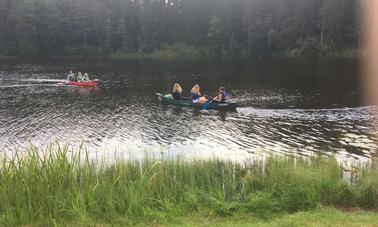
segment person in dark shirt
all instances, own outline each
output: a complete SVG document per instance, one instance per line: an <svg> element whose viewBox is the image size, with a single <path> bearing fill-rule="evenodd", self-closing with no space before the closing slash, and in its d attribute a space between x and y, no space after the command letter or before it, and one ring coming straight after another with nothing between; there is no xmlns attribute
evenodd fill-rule
<svg viewBox="0 0 378 227"><path fill-rule="evenodd" d="M182 96L182 90L181 86L177 83L175 83L173 87L172 96L175 100L180 100Z"/></svg>

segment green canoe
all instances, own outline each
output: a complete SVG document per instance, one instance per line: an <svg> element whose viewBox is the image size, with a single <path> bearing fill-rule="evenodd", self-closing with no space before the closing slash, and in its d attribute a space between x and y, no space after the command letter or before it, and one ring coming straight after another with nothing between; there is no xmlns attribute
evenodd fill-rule
<svg viewBox="0 0 378 227"><path fill-rule="evenodd" d="M229 101L222 103L217 103L213 102L205 104L203 104L193 103L191 99L189 98L185 98L185 97L180 100L176 100L172 98L166 96L159 93L156 93L157 97L160 102L174 105L191 107L195 108L208 109L227 110L236 110L238 104L235 102L229 102Z"/></svg>

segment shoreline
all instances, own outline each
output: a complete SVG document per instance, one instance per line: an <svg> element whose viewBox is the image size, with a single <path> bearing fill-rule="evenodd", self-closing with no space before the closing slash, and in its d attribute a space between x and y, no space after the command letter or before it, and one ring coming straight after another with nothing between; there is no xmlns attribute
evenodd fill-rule
<svg viewBox="0 0 378 227"><path fill-rule="evenodd" d="M0 61L15 60L32 60L71 59L81 59L85 60L92 59L119 60L138 60L143 61L143 60L166 61L189 61L212 60L228 60L237 59L246 60L260 58L280 58L287 59L296 58L300 59L305 58L356 58L356 59L368 57L367 50L357 49L344 49L346 50L332 51L324 54L320 53L308 55L301 55L295 50L279 51L268 54L261 55L259 54L252 56L247 56L244 54L240 54L232 56L228 55L221 57L216 57L204 52L198 51L198 53L193 54L182 52L168 52L161 50L149 53L133 52L115 52L108 55L59 55L40 57L33 57L33 58L14 56L4 56L0 55Z"/></svg>

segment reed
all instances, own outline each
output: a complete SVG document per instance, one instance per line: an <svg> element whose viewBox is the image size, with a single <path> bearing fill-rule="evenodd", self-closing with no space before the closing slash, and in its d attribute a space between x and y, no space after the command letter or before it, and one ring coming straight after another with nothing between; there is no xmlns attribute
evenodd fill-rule
<svg viewBox="0 0 378 227"><path fill-rule="evenodd" d="M0 226L30 224L51 225L69 223L114 223L129 224L141 221L156 222L174 221L178 217L182 217L191 213L206 212L215 216L229 216L236 212L248 213L263 218L270 218L279 214L310 210L320 205L342 207L378 208L378 173L376 165L354 169L352 178L345 180L343 167L333 158L313 158L309 160L273 157L261 162L256 161L248 164L239 164L217 160L205 161L164 160L120 161L109 164L104 162L92 164L87 154L68 151L67 147L51 146L43 153L32 147L24 152L16 152L10 157L3 156L0 165Z"/></svg>

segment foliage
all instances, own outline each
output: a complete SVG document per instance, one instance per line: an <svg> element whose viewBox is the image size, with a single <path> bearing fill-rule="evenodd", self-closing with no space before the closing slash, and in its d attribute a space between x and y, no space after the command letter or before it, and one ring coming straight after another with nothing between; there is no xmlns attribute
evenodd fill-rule
<svg viewBox="0 0 378 227"><path fill-rule="evenodd" d="M350 182L343 178L343 169L334 159L316 158L309 160L271 157L265 163L255 162L242 165L218 160L185 162L181 160L170 160L118 161L114 163L103 162L91 163L88 154L68 151L67 147L50 146L44 153L32 148L24 152L15 152L11 158L3 157L0 163L0 225L21 225L30 223L49 224L68 222L85 222L89 220L97 222L116 222L121 218L130 222L140 220L167 220L189 213L207 210L214 216L228 216L238 212L246 212L262 218L271 218L278 214L295 212L313 209L320 205L351 207L378 208L378 186L377 167L374 165L368 168L356 169Z"/></svg>
<svg viewBox="0 0 378 227"><path fill-rule="evenodd" d="M160 50L149 53L136 52L132 53L128 53L118 52L111 55L110 57L116 59L130 59L137 58L160 59L168 60L173 59L196 59L212 57L212 55L207 48L199 48L187 45L183 43L179 43L169 46L166 45L162 46Z"/></svg>
<svg viewBox="0 0 378 227"><path fill-rule="evenodd" d="M83 45L81 46L71 47L65 48L61 54L60 55L69 57L70 56L76 56L88 57L103 56L108 54L108 51L105 49L100 48L95 46Z"/></svg>
<svg viewBox="0 0 378 227"><path fill-rule="evenodd" d="M98 48L103 56L112 53L135 53L148 54L152 52L166 51L167 47L178 45L200 49L205 48L210 50L212 57L237 56L242 54L257 55L296 50L299 55L318 54L331 51L360 48L360 30L361 14L359 8L362 0L246 0L60 0L0 0L0 52L6 55L26 57L41 57L61 55L74 52L71 48L82 47L85 53L76 54L87 56L87 49ZM88 55L98 54L92 52Z"/></svg>

